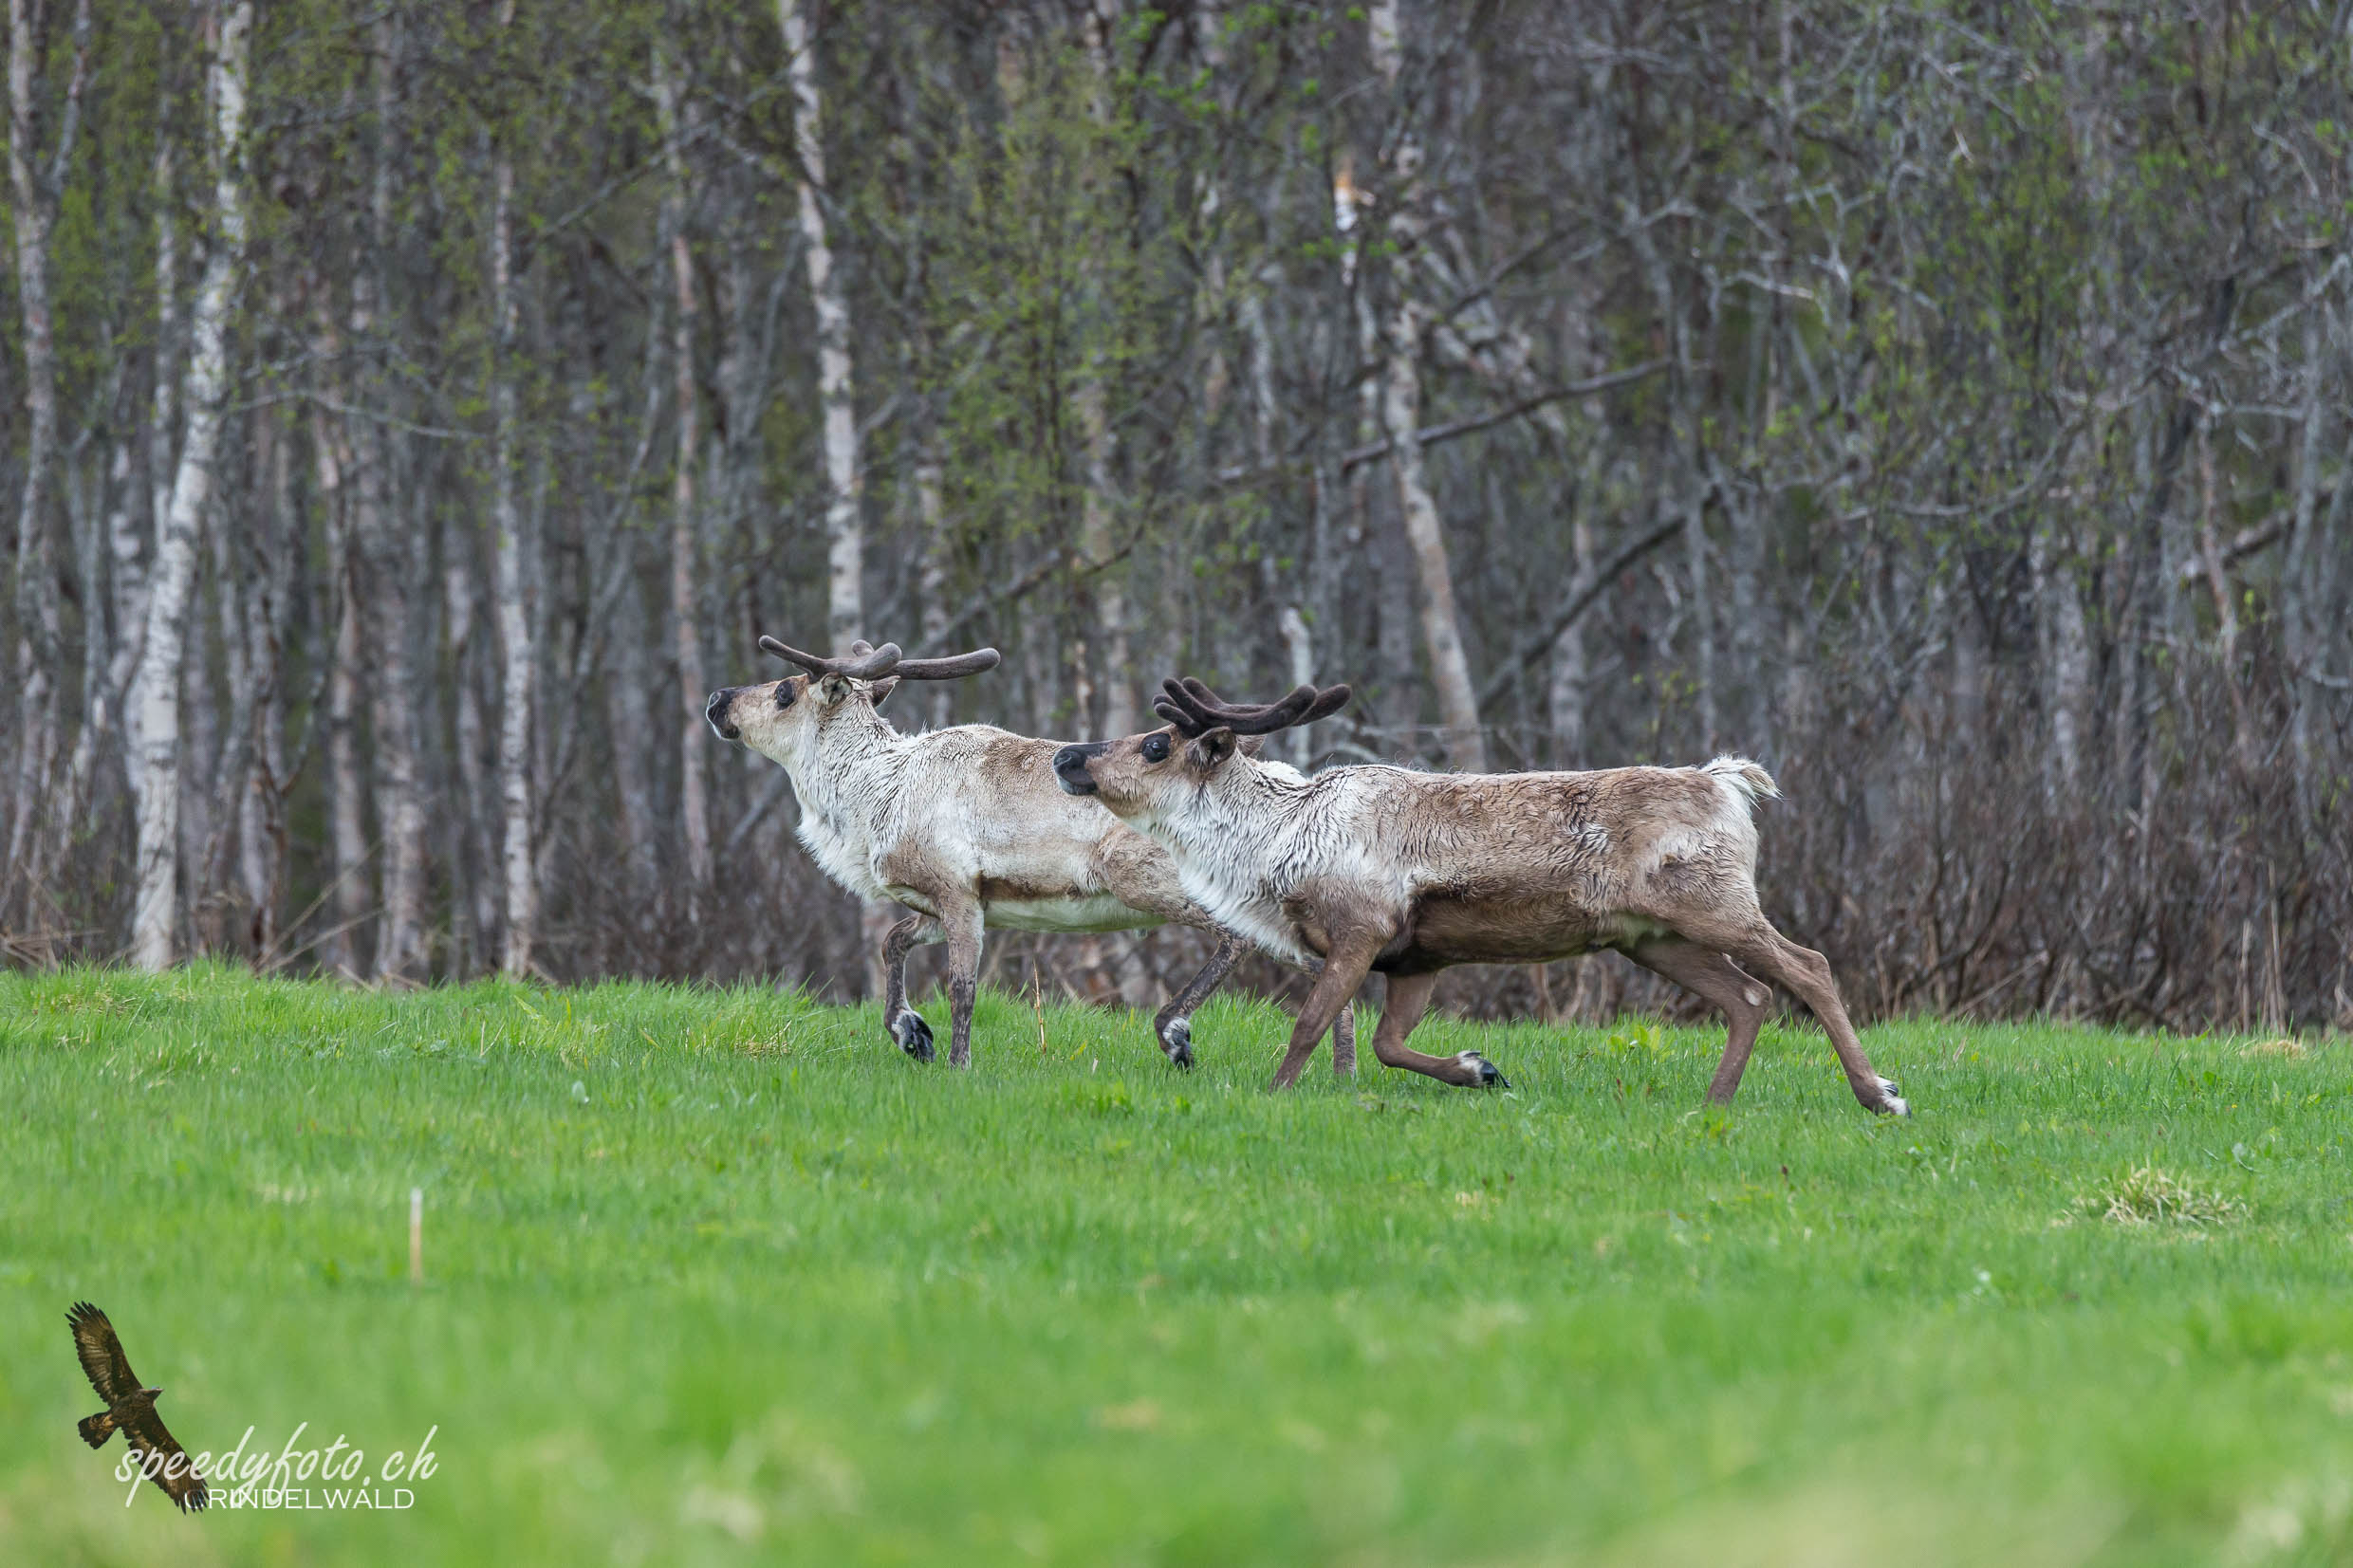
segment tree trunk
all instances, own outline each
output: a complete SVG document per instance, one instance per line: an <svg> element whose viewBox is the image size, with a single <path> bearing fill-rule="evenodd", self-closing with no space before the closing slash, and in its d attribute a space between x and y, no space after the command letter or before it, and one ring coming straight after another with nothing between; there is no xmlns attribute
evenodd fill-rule
<svg viewBox="0 0 2353 1568"><path fill-rule="evenodd" d="M91 24L89 0L79 0L75 17L76 60L49 164L42 168L42 78L46 53L46 18L31 0L10 0L10 176L29 429L17 523L18 692L19 703L17 786L9 836L9 867L28 889L43 878L39 858L59 728L58 673L62 652L48 500L58 456L56 352L51 293L51 242L64 178L70 164L83 86L88 80Z"/></svg>
<svg viewBox="0 0 2353 1568"><path fill-rule="evenodd" d="M605 673L606 722L615 755L613 773L624 841L625 885L634 891L636 907L643 908L659 902L657 867L660 833L655 781L646 747L629 743L631 738L655 734L649 700L648 618L632 563L621 568L629 579L616 601L610 645L614 661ZM616 547L635 556L634 533L625 529Z"/></svg>
<svg viewBox="0 0 2353 1568"><path fill-rule="evenodd" d="M378 821L382 846L382 911L373 969L378 979L402 983L422 981L426 968L426 819L413 620L420 583L415 530L402 516L401 440L392 427L399 397L384 370L392 357L398 328L389 284L400 236L395 231L393 194L398 160L398 58L407 42L398 18L387 13L375 29L375 141L369 215L370 253L352 271L352 352L375 369L351 418L353 546L364 573L365 646L372 674L367 678Z"/></svg>
<svg viewBox="0 0 2353 1568"><path fill-rule="evenodd" d="M1585 759L1585 689L1587 663L1582 616L1565 628L1554 643L1547 691L1547 711L1554 766L1576 770L1589 766ZM1574 563L1566 598L1575 599L1590 588L1597 566L1593 555L1591 523L1583 511L1593 500L1590 487L1587 494L1579 498L1579 514L1571 523Z"/></svg>
<svg viewBox="0 0 2353 1568"><path fill-rule="evenodd" d="M1139 707L1130 648L1129 615L1120 568L1112 563L1118 546L1114 537L1114 438L1108 418L1104 340L1113 329L1109 308L1089 268L1084 319L1079 329L1084 359L1074 397L1084 451L1080 549L1091 577L1091 596L1100 646L1091 654L1105 697L1100 733L1116 737L1136 733L1139 727ZM1108 31L1116 20L1118 0L1082 9L1083 44L1088 69L1088 115L1099 133L1110 124L1111 46ZM1207 394L1214 405L1222 373L1212 373ZM1082 179L1095 181L1102 175L1091 161ZM1078 716L1083 725L1092 718L1084 708Z"/></svg>
<svg viewBox="0 0 2353 1568"><path fill-rule="evenodd" d="M862 486L848 302L839 275L824 202L826 169L817 60L805 0L778 0L779 18L788 59L794 103L794 138L799 170L797 200L804 258L816 321L824 455L827 488L826 528L828 544L828 634L837 654L863 634Z"/></svg>
<svg viewBox="0 0 2353 1568"><path fill-rule="evenodd" d="M943 504L944 470L933 420L926 415L912 476L923 545L919 568L920 625L924 647L935 655L944 654L944 637L952 618L950 592L953 544ZM930 682L927 717L931 728L946 727L953 710L953 693L957 682Z"/></svg>
<svg viewBox="0 0 2353 1568"><path fill-rule="evenodd" d="M423 958L425 816L420 796L418 729L411 653L411 550L391 490L392 444L379 419L364 412L354 417L351 544L360 573L351 584L365 624L364 645L370 673L365 681L372 740L378 827L382 840L382 913L373 968L378 978L403 982L419 978ZM376 323L372 289L355 279L354 291L370 302L354 312L354 344L368 341Z"/></svg>
<svg viewBox="0 0 2353 1568"><path fill-rule="evenodd" d="M250 915L246 936L256 958L270 954L278 940L277 909L283 886L285 857L284 794L286 785L283 636L291 582L292 499L289 432L269 410L257 416L262 446L258 466L269 475L269 503L249 546L249 586L243 628L252 706L250 766L239 805L239 870Z"/></svg>
<svg viewBox="0 0 2353 1568"><path fill-rule="evenodd" d="M520 977L532 971L538 919L538 885L532 856L531 751L535 653L526 600L527 549L519 503L519 406L515 362L518 310L514 267L514 163L502 127L494 157L491 270L495 340L492 386L494 493L492 510L496 615L501 658L501 709L498 757L505 931L500 963L505 973ZM511 27L515 3L505 0L498 17L502 30Z"/></svg>
<svg viewBox="0 0 2353 1568"><path fill-rule="evenodd" d="M324 413L313 407L312 431L317 480L325 515L324 525L327 571L324 613L332 622L328 633L325 732L328 763L333 920L321 944L321 963L329 972L358 980L364 972L361 932L371 907L365 869L370 853L364 820L366 794L360 749L360 616L352 544L353 526L343 480L350 466L348 447ZM322 333L323 359L335 353L332 333Z"/></svg>
<svg viewBox="0 0 2353 1568"><path fill-rule="evenodd" d="M1424 311L1410 298L1399 301L1387 349L1383 422L1389 439L1405 532L1421 591L1421 625L1450 764L1457 771L1485 772L1487 762L1475 694L1463 644L1441 520L1425 477L1418 433L1420 391L1418 345Z"/></svg>
<svg viewBox="0 0 2353 1568"><path fill-rule="evenodd" d="M663 205L662 228L671 261L674 290L672 356L677 425L670 570L670 612L680 713L680 817L684 836L690 919L711 876L711 839L706 763L710 743L701 716L705 688L700 641L700 523L696 492L696 470L701 458L700 408L695 364L698 302L685 208L690 177L684 157L685 110L669 64L658 46L654 70L672 181Z"/></svg>
<svg viewBox="0 0 2353 1568"><path fill-rule="evenodd" d="M250 537L255 526L247 508L221 507L210 535L216 635L222 650L228 706L225 724L213 703L209 680L200 667L186 698L188 720L184 749L212 759L210 773L189 776L183 809L188 842L196 848L190 889L196 950L220 953L235 946L240 936L228 918L241 801L250 791L250 737L257 715L254 668L250 664L246 624L250 604L257 596L245 570L255 544ZM249 430L257 416L249 413L245 422Z"/></svg>
<svg viewBox="0 0 2353 1568"><path fill-rule="evenodd" d="M146 573L154 531L145 479L135 470L133 435L127 429L116 437L108 472L112 497L107 509L105 544L111 580L112 646L102 674L91 673L85 737L94 747L103 730L121 730L127 732L128 685L140 658L146 614ZM88 796L76 792L77 814ZM132 766L126 759L126 781Z"/></svg>
<svg viewBox="0 0 2353 1568"><path fill-rule="evenodd" d="M1083 569L1091 573L1094 621L1102 642L1091 657L1094 668L1085 673L1101 676L1104 699L1101 733L1114 737L1137 733L1139 710L1132 672L1127 608L1118 568L1112 563L1117 547L1112 529L1111 439L1100 370L1090 366L1077 387L1075 399L1084 450L1084 482L1081 501L1080 548ZM1083 726L1091 722L1091 714L1083 711L1077 716Z"/></svg>
<svg viewBox="0 0 2353 1568"><path fill-rule="evenodd" d="M471 531L454 521L442 530L443 607L448 662L448 692L454 708L451 742L455 751L454 804L446 825L452 919L448 971L454 979L471 977L499 926L484 821L490 794L486 759L490 750L477 670L475 627L482 576ZM492 463L501 455L494 432Z"/></svg>
<svg viewBox="0 0 2353 1568"><path fill-rule="evenodd" d="M201 282L192 309L186 387L187 427L159 538L149 595L147 625L135 692L139 753L137 896L132 947L134 963L151 972L167 968L174 961L177 914L179 764L178 710L184 634L195 579L197 538L209 494L228 381L228 327L242 267L245 216L240 191L247 43L252 16L250 0L228 0L210 19L215 30L211 67L216 152L212 239Z"/></svg>
<svg viewBox="0 0 2353 1568"><path fill-rule="evenodd" d="M1393 128L1389 137L1386 230L1391 250L1392 312L1379 344L1383 372L1379 408L1381 428L1388 438L1403 529L1420 591L1420 623L1449 764L1458 771L1485 772L1486 755L1475 693L1462 639L1442 522L1426 478L1419 437L1421 345L1429 312L1414 293L1406 262L1424 236L1417 190L1423 154L1418 136L1409 121ZM1393 95L1404 64L1399 9L1394 0L1383 0L1367 9L1367 50Z"/></svg>

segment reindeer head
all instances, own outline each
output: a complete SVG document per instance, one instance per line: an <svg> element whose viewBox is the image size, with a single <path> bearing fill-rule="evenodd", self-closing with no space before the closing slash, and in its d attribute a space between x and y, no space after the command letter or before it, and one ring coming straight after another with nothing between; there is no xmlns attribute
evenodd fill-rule
<svg viewBox="0 0 2353 1568"><path fill-rule="evenodd" d="M1187 677L1168 680L1153 704L1155 711L1171 722L1165 728L1115 741L1065 746L1056 752L1053 766L1059 784L1067 794L1094 796L1121 818L1151 815L1159 805L1208 785L1237 753L1255 750L1256 737L1320 719L1342 708L1352 693L1345 684L1324 689L1302 685L1273 704L1234 705L1222 702L1200 681Z"/></svg>
<svg viewBox="0 0 2353 1568"><path fill-rule="evenodd" d="M853 713L872 714L902 679L955 679L993 668L1001 659L995 649L983 649L947 658L908 660L895 643L876 648L862 641L854 642L848 656L832 658L803 653L765 635L758 640L761 650L798 665L806 673L765 684L719 690L708 699L704 714L716 734L724 740L741 740L754 750L780 763L797 760L812 747L827 725Z"/></svg>

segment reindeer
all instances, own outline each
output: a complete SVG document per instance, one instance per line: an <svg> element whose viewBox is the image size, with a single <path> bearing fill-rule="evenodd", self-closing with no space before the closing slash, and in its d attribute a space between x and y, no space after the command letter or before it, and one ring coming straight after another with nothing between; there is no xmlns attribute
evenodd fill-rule
<svg viewBox="0 0 2353 1568"><path fill-rule="evenodd" d="M1761 979L1785 985L1821 1019L1859 1103L1875 1113L1910 1114L1895 1084L1875 1073L1846 1015L1826 960L1783 937L1761 913L1754 885L1754 801L1780 793L1763 766L1728 755L1697 767L1486 775L1436 775L1382 766L1337 767L1307 780L1276 772L1242 754L1238 740L1313 721L1345 704L1349 688L1300 688L1272 705L1227 705L1197 680L1170 680L1153 705L1168 727L1109 743L1065 746L1053 760L1063 789L1092 798L1171 851L1186 892L1223 926L1299 963L1319 956L1325 963L1271 1087L1293 1084L1319 1032L1374 968L1389 977L1374 1050L1379 1061L1463 1086L1509 1084L1476 1051L1437 1058L1406 1047L1443 968L1461 963L1538 963L1610 947L1719 1006L1729 1022L1728 1044L1707 1093L1718 1104L1732 1101L1772 996Z"/></svg>
<svg viewBox="0 0 2353 1568"><path fill-rule="evenodd" d="M705 717L722 740L740 741L785 767L802 807L800 840L833 881L864 897L895 901L915 913L892 927L885 940L885 1028L906 1055L927 1063L936 1056L931 1027L907 1002L904 967L914 946L947 942L952 1008L951 1066L966 1067L984 928L1096 933L1176 923L1214 932L1218 946L1199 972L1155 1016L1155 1034L1174 1065L1193 1066L1191 1014L1236 963L1243 946L1183 894L1169 856L1095 803L1072 799L1055 786L1049 761L1061 742L1028 739L979 724L902 735L878 710L900 681L956 679L988 671L1001 661L993 648L934 659L906 659L897 645L855 644L847 657L821 657L762 636L759 647L806 672L772 682L714 692ZM1336 1074L1354 1072L1354 1019L1344 1011L1328 1019Z"/></svg>

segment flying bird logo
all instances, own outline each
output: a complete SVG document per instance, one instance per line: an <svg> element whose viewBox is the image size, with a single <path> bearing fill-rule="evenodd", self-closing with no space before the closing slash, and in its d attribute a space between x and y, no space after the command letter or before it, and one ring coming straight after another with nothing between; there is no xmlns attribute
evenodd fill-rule
<svg viewBox="0 0 2353 1568"><path fill-rule="evenodd" d="M203 1510L209 1499L206 1482L157 1415L155 1402L163 1390L143 1386L130 1366L120 1340L104 1312L86 1301L79 1301L67 1313L81 1367L108 1409L79 1421L78 1433L94 1450L119 1429L141 1470L183 1510Z"/></svg>

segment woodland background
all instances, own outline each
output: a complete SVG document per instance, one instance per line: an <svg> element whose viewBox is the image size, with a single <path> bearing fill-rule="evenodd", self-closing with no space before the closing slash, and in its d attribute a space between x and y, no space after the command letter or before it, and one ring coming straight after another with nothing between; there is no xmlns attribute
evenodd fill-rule
<svg viewBox="0 0 2353 1568"><path fill-rule="evenodd" d="M1297 760L1510 768L1757 755L1790 795L1763 812L1768 910L1830 958L1864 1012L2064 1013L2181 1027L2353 1025L2353 9L2344 0L2094 5L1549 0L1365 5L579 0L9 0L9 272L0 325L3 721L0 940L13 964L220 955L401 984L487 971L774 978L862 990L862 913L800 854L780 771L709 734L703 692L772 675L751 639L1005 649L994 674L896 699L899 724L976 719L1068 738L1129 732L1158 678L1182 670L1241 695L1345 678L1359 700L1289 747ZM999 978L1140 1000L1195 953L1193 937L992 939ZM1618 960L1452 976L1457 1008L1603 1013L1644 995Z"/></svg>

